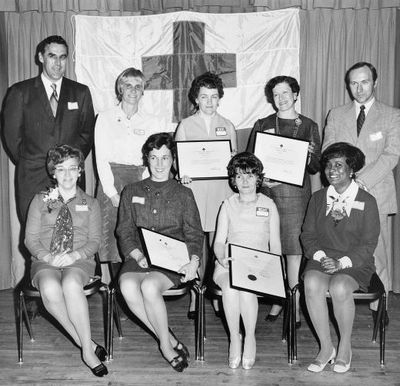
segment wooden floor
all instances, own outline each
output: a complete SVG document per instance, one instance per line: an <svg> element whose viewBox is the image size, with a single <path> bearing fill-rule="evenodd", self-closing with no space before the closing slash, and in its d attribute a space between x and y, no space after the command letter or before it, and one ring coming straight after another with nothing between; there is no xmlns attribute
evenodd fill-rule
<svg viewBox="0 0 400 386"><path fill-rule="evenodd" d="M206 304L207 339L205 345L205 362L192 361L190 367L182 373L174 372L160 355L155 341L139 327L130 320L123 321L124 339L114 338L114 360L107 364L110 373L105 378L97 378L82 364L79 351L65 336L42 316L34 320L35 342L30 342L27 331L24 331L24 363L18 366L16 332L12 290L2 290L0 294L0 349L1 353L0 378L0 385L168 385L240 385L244 386L265 385L400 385L400 295L391 294L389 298L390 325L387 331L386 348L386 367L381 369L379 363L379 343L372 344L371 318L367 303L357 305L353 339L353 359L351 371L342 375L334 373L330 367L320 374L307 373L306 367L318 352L317 342L305 321L298 333L298 361L291 366L287 364L286 344L281 341L282 318L271 324L263 321L268 305L261 304L257 329L257 359L255 367L248 371L240 369L232 370L227 367L228 340L220 319L214 316L208 300ZM186 317L188 298L184 297L173 301L168 301L170 325L181 340L185 342L194 357L194 326ZM99 343L103 343L102 316L102 304L100 295L95 295L89 300L92 323L92 335Z"/></svg>

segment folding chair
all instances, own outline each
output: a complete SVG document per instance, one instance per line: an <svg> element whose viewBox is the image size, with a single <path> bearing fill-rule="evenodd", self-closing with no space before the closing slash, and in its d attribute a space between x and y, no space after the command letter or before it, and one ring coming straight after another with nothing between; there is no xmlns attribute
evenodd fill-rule
<svg viewBox="0 0 400 386"><path fill-rule="evenodd" d="M366 301L370 302L378 300L378 304L377 317L374 325L372 338L372 342L376 343L377 334L379 328L380 336L380 366L384 368L385 362L385 326L386 304L386 294L383 283L375 272L371 278L367 292L355 291L353 295L355 301ZM297 337L295 332L294 337L292 351L296 352L297 357ZM295 305L291 308L292 318L295 316ZM329 300L332 298L328 290L325 297Z"/></svg>
<svg viewBox="0 0 400 386"><path fill-rule="evenodd" d="M195 356L196 360L203 360L204 356L204 345L200 338L203 334L202 330L204 325L203 322L204 318L201 311L204 309L204 289L194 280L187 283L183 283L178 287L174 287L169 289L163 293L163 297L170 298L179 297L189 293L193 289L196 295L196 309L197 313L195 321ZM116 299L116 291L119 290L117 285L114 285L110 292L111 294L109 304L110 308L108 326L110 327L109 332L107 335L109 339L107 344L107 348L111 359L113 359L113 347L114 325L112 318L114 318L120 340L123 336Z"/></svg>
<svg viewBox="0 0 400 386"><path fill-rule="evenodd" d="M23 364L23 322L25 318L26 325L30 338L31 342L35 342L31 322L28 316L25 299L26 297L37 298L41 297L38 289L33 286L29 280L18 289L19 293L18 299L17 322L17 327L18 335L17 333L18 347L18 356L19 364ZM84 293L86 297L90 296L98 292L106 294L106 308L104 312L107 315L105 323L105 336L106 342L108 341L107 337L107 333L109 329L107 323L110 318L109 313L110 312L109 303L110 294L109 287L101 281L101 271L98 256L95 254L96 263L95 276L91 278L89 283L84 288ZM109 353L108 347L106 348Z"/></svg>
<svg viewBox="0 0 400 386"><path fill-rule="evenodd" d="M293 350L295 347L294 343L296 331L295 326L295 313L291 311L293 307L295 312L295 296L297 289L297 285L292 291L289 287L285 269L283 269L283 275L285 288L286 298L284 302L282 337L282 341L287 342L287 347L288 351L287 355L289 364L292 364L298 354ZM205 291L213 297L222 298L222 289L212 280L210 280ZM204 344L206 328L205 325L205 317L204 300L203 302L203 309L202 311L204 327L202 328L203 334L201 340ZM280 256L282 267L285 267L282 256Z"/></svg>

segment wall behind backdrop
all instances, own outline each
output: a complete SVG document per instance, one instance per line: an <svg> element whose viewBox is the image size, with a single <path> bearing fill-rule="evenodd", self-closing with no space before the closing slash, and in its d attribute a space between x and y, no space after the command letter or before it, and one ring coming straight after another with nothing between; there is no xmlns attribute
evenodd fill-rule
<svg viewBox="0 0 400 386"><path fill-rule="evenodd" d="M186 10L213 13L253 12L296 7L300 8L300 78L302 105L302 113L317 122L322 132L327 112L333 107L347 102L349 97L345 89L344 78L346 69L358 61L369 61L377 67L378 75L377 99L392 105L400 106L399 80L400 72L396 73L395 69L400 67L400 34L398 28L400 0L323 0L169 0L143 0L139 1L117 0L38 0L29 2L21 0L3 0L0 5L0 99L4 97L7 87L16 82L37 75L38 71L33 59L37 43L47 36L57 34L65 37L71 48L66 76L75 80L73 51L74 29L70 18L75 14L108 16L147 15ZM16 216L14 194L14 168L1 146L0 149L0 289L14 287L23 275L24 261L18 250L19 223ZM394 218L393 241L394 273L393 290L400 293L400 226L397 214ZM89 193L94 190L94 181L92 163L90 158L87 162L87 174L93 174L88 187ZM250 128L238 131L241 149L245 146ZM400 173L396 172L397 182L400 186ZM314 189L318 188L318 181L314 180Z"/></svg>

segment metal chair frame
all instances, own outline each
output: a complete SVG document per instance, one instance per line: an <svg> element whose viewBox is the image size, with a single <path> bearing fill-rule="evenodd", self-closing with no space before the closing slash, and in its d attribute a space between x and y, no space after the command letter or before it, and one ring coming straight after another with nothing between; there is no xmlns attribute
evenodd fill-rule
<svg viewBox="0 0 400 386"><path fill-rule="evenodd" d="M378 300L378 307L376 320L374 324L372 339L372 343L376 343L378 328L380 335L380 367L385 367L385 351L386 329L385 321L387 297L384 287L382 282L376 273L374 273L371 278L370 284L368 288L367 292L355 291L353 295L355 301L373 301ZM297 358L297 338L296 333L294 335L292 351L295 351ZM295 302L292 309L291 307L292 318L295 316L296 308ZM331 300L331 296L328 290L326 296L327 300Z"/></svg>
<svg viewBox="0 0 400 386"><path fill-rule="evenodd" d="M39 290L29 283L23 284L19 289L18 298L17 325L18 363L23 365L23 324L25 319L26 325L31 342L35 341L31 322L28 315L26 306L25 297L36 298L41 298ZM107 284L102 283L101 276L96 274L84 288L84 293L86 297L90 296L98 292L106 294L106 307L105 314L106 312L105 331L106 349L109 354L109 347L106 345L109 340L107 335L109 330L108 322L111 318L110 316L111 308L109 308L110 300L110 290ZM98 268L99 266L97 256L96 258L96 273L98 273Z"/></svg>
<svg viewBox="0 0 400 386"><path fill-rule="evenodd" d="M297 287L290 289L286 273L284 261L282 256L280 256L283 269L283 274L286 296L283 313L282 341L287 343L287 353L288 363L291 364L297 359L297 353L296 346L294 343L296 338L295 317L295 298ZM208 292L214 297L222 297L222 290L212 279L210 283L207 287L204 287L204 291ZM203 318L202 322L204 326L202 328L203 334L201 340L203 345L206 338L205 316L204 297L203 295L202 314ZM265 295L266 298L269 295Z"/></svg>
<svg viewBox="0 0 400 386"><path fill-rule="evenodd" d="M195 321L195 360L204 361L204 343L201 339L203 332L204 325L203 322L204 318L201 311L204 309L204 288L194 281L191 282L184 283L178 287L174 287L169 289L163 293L163 297L175 297L187 294L193 289L196 295L196 309L197 313ZM109 328L107 346L109 350L110 359L113 359L113 347L114 327L113 318L117 329L119 337L121 340L123 337L122 329L119 316L119 312L116 297L116 293L119 289L118 285L114 284L110 292L109 306L110 308L108 324Z"/></svg>

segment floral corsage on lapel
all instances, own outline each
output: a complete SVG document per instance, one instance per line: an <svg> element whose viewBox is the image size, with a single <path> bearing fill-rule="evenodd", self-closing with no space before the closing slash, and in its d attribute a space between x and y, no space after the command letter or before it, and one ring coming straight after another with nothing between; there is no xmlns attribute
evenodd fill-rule
<svg viewBox="0 0 400 386"><path fill-rule="evenodd" d="M339 198L336 198L332 196L329 197L333 200L331 206L330 214L333 219L335 226L345 217L347 217L346 208L346 200L339 200Z"/></svg>
<svg viewBox="0 0 400 386"><path fill-rule="evenodd" d="M47 205L48 212L51 213L52 210L55 209L60 206L61 203L61 199L58 187L54 187L56 188L49 188L45 193L44 191L43 203L44 201Z"/></svg>

